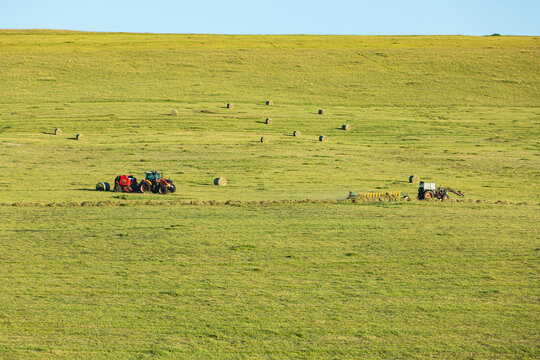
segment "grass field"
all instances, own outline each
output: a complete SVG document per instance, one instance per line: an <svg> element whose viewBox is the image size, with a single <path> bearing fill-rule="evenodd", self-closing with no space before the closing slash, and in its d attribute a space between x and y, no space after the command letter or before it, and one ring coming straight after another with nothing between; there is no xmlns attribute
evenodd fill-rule
<svg viewBox="0 0 540 360"><path fill-rule="evenodd" d="M335 36L240 36L121 34L1 30L0 37L0 177L0 323L0 359L43 358L338 358L539 358L540 324L538 297L539 257L540 40L534 37L397 36L373 37ZM417 185L407 181L410 174L467 192L468 203L419 202L325 203L315 201L344 199L349 192L398 190L415 196ZM132 173L138 177L155 168L174 178L178 193L161 196L93 191L97 181L112 181L117 174ZM212 186L216 176L227 177L228 187ZM316 200L295 204L277 200ZM83 141L73 140L77 132L86 135ZM350 124L351 131L340 131L341 124ZM328 142L317 142L318 135L328 136ZM271 126L263 123L267 116L275 120ZM51 135L58 126L64 134ZM260 144L261 135L271 139Z"/></svg>
<svg viewBox="0 0 540 360"><path fill-rule="evenodd" d="M2 244L1 348L8 357L42 357L127 358L131 357L268 358L384 358L516 358L538 356L538 220L526 206L498 207L459 204L382 204L378 205L204 206L81 208L26 208L0 207L0 215L13 221L3 227L2 238L10 240Z"/></svg>

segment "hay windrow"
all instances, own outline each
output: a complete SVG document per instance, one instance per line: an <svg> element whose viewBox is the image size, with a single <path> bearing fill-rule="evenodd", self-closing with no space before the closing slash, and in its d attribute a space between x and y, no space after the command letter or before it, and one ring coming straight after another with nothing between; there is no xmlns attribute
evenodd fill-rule
<svg viewBox="0 0 540 360"><path fill-rule="evenodd" d="M525 206L540 206L540 203L536 204L527 201L518 203L508 201L500 200L493 202L485 200L463 199L456 199L440 200L436 199L420 200L414 198L394 196L390 194L384 194L377 197L356 196L345 199L307 199L297 200L293 199L271 200L253 200L249 201L235 200L222 201L220 200L158 200L160 199L148 200L140 199L119 201L113 200L90 201L76 202L52 202L47 204L39 202L15 202L11 203L1 202L0 206L9 207L92 207L119 206L216 206L220 205L229 206L240 206L249 205L253 206L264 205L284 205L307 204L360 204L397 203L414 202L418 204L428 203L469 204L473 206L477 204L494 205Z"/></svg>

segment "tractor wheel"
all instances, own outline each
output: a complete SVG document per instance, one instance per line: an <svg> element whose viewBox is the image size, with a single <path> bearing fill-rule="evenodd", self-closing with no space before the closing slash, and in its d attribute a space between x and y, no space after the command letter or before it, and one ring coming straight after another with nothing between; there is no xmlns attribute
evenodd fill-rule
<svg viewBox="0 0 540 360"><path fill-rule="evenodd" d="M176 186L173 184L171 184L170 190L169 188L170 193L175 193L176 191Z"/></svg>
<svg viewBox="0 0 540 360"><path fill-rule="evenodd" d="M442 200L446 200L450 198L449 197L447 194L444 194L441 198Z"/></svg>
<svg viewBox="0 0 540 360"><path fill-rule="evenodd" d="M424 199L430 199L434 197L434 192L430 190L428 190L424 192Z"/></svg>
<svg viewBox="0 0 540 360"><path fill-rule="evenodd" d="M121 192L122 190L121 186L117 183L116 183L114 188L114 192Z"/></svg>
<svg viewBox="0 0 540 360"><path fill-rule="evenodd" d="M168 190L166 185L159 185L159 189L158 190L160 194L165 195L167 194Z"/></svg>
<svg viewBox="0 0 540 360"><path fill-rule="evenodd" d="M151 184L147 181L142 181L139 186L141 194L142 193L146 193L151 191Z"/></svg>

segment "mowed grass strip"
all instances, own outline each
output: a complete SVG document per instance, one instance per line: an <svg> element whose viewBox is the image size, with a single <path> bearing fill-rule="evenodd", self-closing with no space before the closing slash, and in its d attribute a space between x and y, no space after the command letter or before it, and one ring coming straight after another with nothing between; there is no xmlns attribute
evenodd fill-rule
<svg viewBox="0 0 540 360"><path fill-rule="evenodd" d="M538 215L536 207L512 206L499 207L467 204L406 203L402 204L309 204L295 205L188 207L22 208L0 207L0 217L11 220L0 225L1 244L0 323L0 349L9 358L124 358L128 357L197 358L425 358L429 357L474 358L538 357L539 306L536 300L539 256Z"/></svg>

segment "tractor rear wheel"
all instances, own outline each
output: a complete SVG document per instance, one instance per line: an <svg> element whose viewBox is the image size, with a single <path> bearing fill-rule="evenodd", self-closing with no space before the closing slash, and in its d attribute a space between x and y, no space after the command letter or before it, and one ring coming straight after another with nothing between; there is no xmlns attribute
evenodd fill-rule
<svg viewBox="0 0 540 360"><path fill-rule="evenodd" d="M142 181L139 186L141 194L142 193L146 193L151 191L151 184L147 181Z"/></svg>
<svg viewBox="0 0 540 360"><path fill-rule="evenodd" d="M424 193L424 199L430 199L434 197L434 192L430 190L426 190Z"/></svg>
<svg viewBox="0 0 540 360"><path fill-rule="evenodd" d="M168 190L166 185L159 185L159 190L158 188L159 193L163 195L167 194Z"/></svg>
<svg viewBox="0 0 540 360"><path fill-rule="evenodd" d="M171 193L175 193L176 189L176 186L173 184L171 184L171 186L169 190Z"/></svg>

